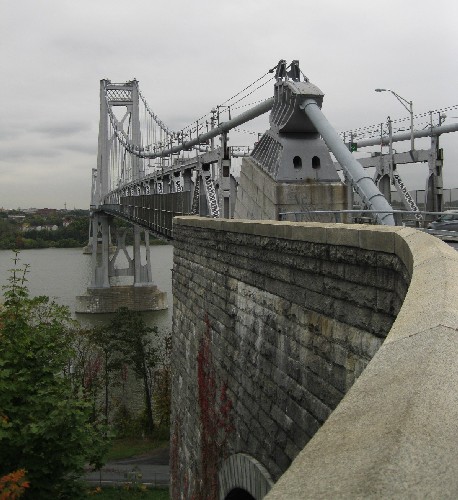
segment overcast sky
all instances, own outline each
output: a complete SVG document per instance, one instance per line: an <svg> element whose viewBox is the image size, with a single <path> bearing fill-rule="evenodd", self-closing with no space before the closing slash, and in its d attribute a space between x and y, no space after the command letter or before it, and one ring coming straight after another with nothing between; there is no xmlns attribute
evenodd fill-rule
<svg viewBox="0 0 458 500"><path fill-rule="evenodd" d="M22 207L89 208L91 169L95 167L99 113L99 81L103 78L123 82L136 78L152 110L172 129L179 129L258 78L281 59L299 59L302 70L325 94L323 112L338 131L385 121L387 116L400 119L408 114L391 94L373 92L376 87L390 88L414 103L414 112L419 113L458 104L458 40L457 36L458 4L455 0L387 0L374 2L369 0L322 0L315 2L304 0L177 0L173 1L147 0L0 0L0 59L2 64L0 124L0 207L11 208ZM458 133L443 136L442 142L445 152L444 178L446 187L458 187ZM424 188L426 167L406 167L405 176L409 189ZM452 111L445 122L458 121L458 111ZM268 85L265 96L272 95L273 87Z"/></svg>

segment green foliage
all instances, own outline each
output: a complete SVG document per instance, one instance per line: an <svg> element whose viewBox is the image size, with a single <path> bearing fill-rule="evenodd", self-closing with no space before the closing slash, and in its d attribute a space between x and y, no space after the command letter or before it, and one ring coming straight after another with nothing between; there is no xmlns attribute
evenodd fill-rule
<svg viewBox="0 0 458 500"><path fill-rule="evenodd" d="M145 420L144 431L146 435L151 435L154 429L154 422L152 408L152 390L154 370L158 362L158 354L157 349L153 347L150 335L153 331L157 333L157 329L149 327L145 324L142 316L137 312L131 311L126 308L120 308L116 313L105 331L106 338L110 338L113 343L125 362L132 367L134 373L142 382L144 395L145 415Z"/></svg>
<svg viewBox="0 0 458 500"><path fill-rule="evenodd" d="M8 219L0 218L0 249L12 249L16 248L23 249L56 247L57 248L67 248L80 247L86 245L88 240L88 235L89 219L87 211L76 211L78 212L66 213L65 219L72 221L67 227L63 227L63 217L56 215L49 215L45 217L38 215L27 215L23 221L17 221ZM55 225L59 228L55 231L49 230L38 230L37 226L52 226ZM28 231L22 231L22 224L28 224Z"/></svg>
<svg viewBox="0 0 458 500"><path fill-rule="evenodd" d="M99 467L106 447L103 429L90 421L91 407L80 397L81 391L70 376L74 352L72 347L75 337L74 326L68 309L53 302L44 296L31 298L25 285L27 268L21 271L15 268L11 272L10 283L5 289L3 307L0 311L0 476L24 467L31 485L25 496L35 499L64 498L79 498L83 492L78 480L83 473L85 462ZM16 255L15 266L18 260Z"/></svg>
<svg viewBox="0 0 458 500"><path fill-rule="evenodd" d="M0 478L0 500L14 500L21 497L24 493L25 489L29 487L29 483L25 477L26 471L23 469L19 469L21 470L14 471Z"/></svg>
<svg viewBox="0 0 458 500"><path fill-rule="evenodd" d="M169 433L162 430L155 430L153 434L150 438L126 437L119 439L114 439L106 456L107 461L116 460L127 458L148 453L154 450L162 449L168 447Z"/></svg>
<svg viewBox="0 0 458 500"><path fill-rule="evenodd" d="M77 353L74 374L83 388L83 394L92 407L94 421L103 414L105 424L109 424L117 437L140 436L149 436L157 426L154 421L156 417L160 427L168 428L170 407L170 377L169 372L170 340L158 337L154 340L151 335L157 333L157 329L148 327L140 313L123 308L117 312L106 326L80 333L75 345ZM144 404L142 412L133 411L128 402L130 398L129 391L133 384L142 384Z"/></svg>
<svg viewBox="0 0 458 500"><path fill-rule="evenodd" d="M66 211L65 214L40 215L34 214L27 214L23 220L19 221L7 218L7 214L0 212L0 249L7 249L60 248L72 248L85 246L88 242L89 216L88 211L82 210ZM114 235L117 229L130 229L132 225L120 219L113 219ZM126 244L133 244L133 232L129 230L126 236ZM166 244L166 242L150 237L150 244L155 245ZM54 226L59 227L55 231L43 229L39 231L38 226ZM63 220L70 221L70 225L63 227ZM22 230L22 224L28 226L26 231Z"/></svg>
<svg viewBox="0 0 458 500"><path fill-rule="evenodd" d="M91 404L93 421L103 416L105 424L110 425L116 437L149 436L158 426L154 424L156 417L160 428L168 428L170 407L170 378L169 374L170 340L165 338L165 346L160 338L153 339L152 334L157 333L157 329L148 327L144 322L141 313L120 308L108 325L91 330L81 331L75 343L76 356L73 376L81 383L85 399ZM138 383L142 386L144 403L142 412L134 411L129 403L130 397L129 391Z"/></svg>
<svg viewBox="0 0 458 500"><path fill-rule="evenodd" d="M165 340L165 350L161 359L162 363L155 372L155 390L153 396L155 415L158 420L158 426L169 429L170 425L171 397L171 369L170 365L171 347L171 336L168 336Z"/></svg>
<svg viewBox="0 0 458 500"><path fill-rule="evenodd" d="M141 433L141 430L137 429L135 424L135 420L130 410L124 402L121 402L115 411L112 423L118 438L124 438L133 435Z"/></svg>
<svg viewBox="0 0 458 500"><path fill-rule="evenodd" d="M17 226L14 222L4 218L0 218L0 249L11 249L15 248L16 236L17 230Z"/></svg>

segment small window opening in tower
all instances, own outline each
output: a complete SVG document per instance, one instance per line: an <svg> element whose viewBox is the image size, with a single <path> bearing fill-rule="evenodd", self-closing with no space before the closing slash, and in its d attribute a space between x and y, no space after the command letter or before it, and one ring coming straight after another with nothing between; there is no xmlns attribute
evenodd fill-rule
<svg viewBox="0 0 458 500"><path fill-rule="evenodd" d="M320 167L320 161L319 157L315 156L312 159L312 168L315 169L321 168Z"/></svg>
<svg viewBox="0 0 458 500"><path fill-rule="evenodd" d="M296 155L293 159L293 162L294 168L301 168L302 166L302 161L301 157L297 156Z"/></svg>

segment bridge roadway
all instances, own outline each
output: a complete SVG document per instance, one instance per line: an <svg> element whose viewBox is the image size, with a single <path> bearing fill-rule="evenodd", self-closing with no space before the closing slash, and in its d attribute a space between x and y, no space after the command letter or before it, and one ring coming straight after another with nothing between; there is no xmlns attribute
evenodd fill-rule
<svg viewBox="0 0 458 500"><path fill-rule="evenodd" d="M151 487L168 487L170 482L169 477L169 448L162 448L151 453L133 457L111 461L105 464L100 471L94 471L86 470L85 479L87 483L93 486L120 486L123 484L131 482L139 482Z"/></svg>
<svg viewBox="0 0 458 500"><path fill-rule="evenodd" d="M191 212L191 194L188 190L176 193L156 194L121 197L119 204L105 204L100 206L98 210L105 213L110 214L127 221L138 225L144 229L152 232L159 236L168 238L172 238L172 221L175 216L189 215Z"/></svg>

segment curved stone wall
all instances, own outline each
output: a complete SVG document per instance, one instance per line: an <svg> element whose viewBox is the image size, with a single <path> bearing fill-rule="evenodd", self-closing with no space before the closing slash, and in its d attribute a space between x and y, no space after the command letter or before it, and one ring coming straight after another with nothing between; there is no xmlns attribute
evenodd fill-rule
<svg viewBox="0 0 458 500"><path fill-rule="evenodd" d="M458 491L458 464L457 451L458 421L458 253L439 240L414 230L394 228L393 233L396 253L407 266L411 279L410 285L402 307L385 341L360 377L326 422L304 449L268 495L267 499L343 498L456 498Z"/></svg>
<svg viewBox="0 0 458 500"><path fill-rule="evenodd" d="M347 424L340 437L345 445L366 448L368 444L359 437L363 430L367 433L374 462L381 465L384 459L376 451L384 449L385 435L376 435L377 422L383 421L387 432L399 426L399 419L409 422L411 405L403 406L396 400L395 423L385 419L388 409L367 406L350 400L356 389L372 376L373 389L364 388L366 399L395 403L384 394L401 385L409 402L416 400L407 391L421 379L403 381L402 375L411 376L407 364L401 362L402 372L396 373L396 360L390 365L391 385L382 388L378 381L385 365L376 368L381 353L399 346L398 360L408 358L400 343L408 341L435 316L434 311L426 311L422 299L443 296L447 290L432 288L432 267L415 270L430 261L458 263L454 250L432 238L410 229L381 227L212 220L199 218L175 218L172 416L172 497L189 497L202 491L217 491L218 474L232 456L249 456L261 464L274 481L280 479L269 495L273 498L298 498L345 494L344 485L354 483L351 472L358 462L363 469L359 476L371 484L376 470L365 473L366 458L354 460L338 440L343 419ZM416 369L426 371L428 354L420 349L416 354L423 362ZM363 494L367 485L361 485L359 490L348 490L349 496ZM388 465L394 452L388 446L384 455ZM440 318L453 316L453 307L448 315L439 307ZM396 444L400 435L395 431L391 437ZM411 296L415 289L416 299L403 301Z"/></svg>

